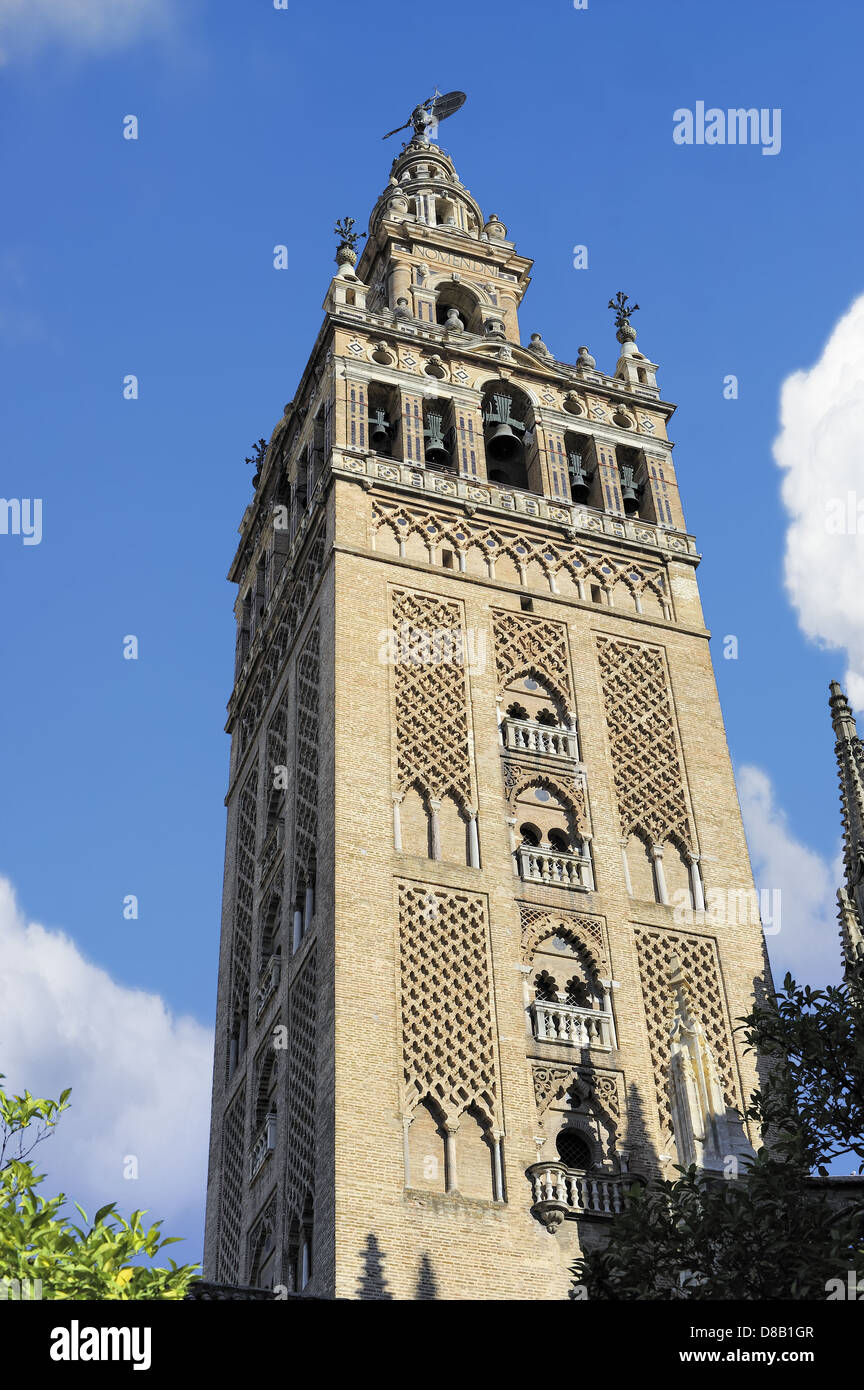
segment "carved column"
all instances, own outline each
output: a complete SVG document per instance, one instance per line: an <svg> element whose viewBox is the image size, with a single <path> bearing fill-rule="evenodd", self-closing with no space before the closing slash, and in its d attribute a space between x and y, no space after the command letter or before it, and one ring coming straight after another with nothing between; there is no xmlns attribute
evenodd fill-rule
<svg viewBox="0 0 864 1390"><path fill-rule="evenodd" d="M659 902L664 905L669 905L668 891L663 868L663 851L662 846L652 844L650 852L654 863L655 878Z"/></svg>

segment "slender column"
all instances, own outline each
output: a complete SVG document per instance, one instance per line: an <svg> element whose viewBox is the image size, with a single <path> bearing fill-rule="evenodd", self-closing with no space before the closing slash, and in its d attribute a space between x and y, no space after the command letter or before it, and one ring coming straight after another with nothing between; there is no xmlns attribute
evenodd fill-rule
<svg viewBox="0 0 864 1390"><path fill-rule="evenodd" d="M295 954L301 944L303 933L303 914L299 907L294 910L293 925L292 950Z"/></svg>
<svg viewBox="0 0 864 1390"><path fill-rule="evenodd" d="M402 847L401 819L400 808L401 804L404 799L404 794L400 794L393 796L393 826L394 846L395 852L402 852Z"/></svg>
<svg viewBox="0 0 864 1390"><path fill-rule="evenodd" d="M459 1125L452 1122L445 1122L445 1144L446 1166L445 1182L447 1192L458 1191L456 1168L455 1136Z"/></svg>
<svg viewBox="0 0 864 1390"><path fill-rule="evenodd" d="M493 1146L494 1174L494 1200L500 1202L505 1200L504 1196L502 1150L502 1143L503 1135L501 1131L492 1130Z"/></svg>
<svg viewBox="0 0 864 1390"><path fill-rule="evenodd" d="M236 1068L238 1061L238 1041L236 1036L231 1036L229 1046L229 1076L233 1073Z"/></svg>
<svg viewBox="0 0 864 1390"><path fill-rule="evenodd" d="M480 866L477 811L472 809L469 813L468 831L469 841L469 863L471 867L479 868Z"/></svg>
<svg viewBox="0 0 864 1390"><path fill-rule="evenodd" d="M704 892L699 867L699 856L691 851L689 858L690 877L694 908L697 911L705 911L705 906Z"/></svg>
<svg viewBox="0 0 864 1390"><path fill-rule="evenodd" d="M246 1015L241 1015L238 1049L239 1056L244 1054L247 1044L248 1022Z"/></svg>
<svg viewBox="0 0 864 1390"><path fill-rule="evenodd" d="M314 890L312 884L307 884L305 891L303 918L303 930L304 934L308 931L311 925L314 909Z"/></svg>
<svg viewBox="0 0 864 1390"><path fill-rule="evenodd" d="M430 808L430 819L432 859L440 861L442 857L439 814L441 803L440 799L430 798L429 804Z"/></svg>
<svg viewBox="0 0 864 1390"><path fill-rule="evenodd" d="M413 1115L403 1117L403 1146L405 1181L405 1187L411 1187L411 1172L410 1155L409 1132L411 1124L413 1119Z"/></svg>
<svg viewBox="0 0 864 1390"><path fill-rule="evenodd" d="M656 884L660 904L669 905L668 893L662 861L663 857L663 850L661 845L651 845L651 854L654 864Z"/></svg>
<svg viewBox="0 0 864 1390"><path fill-rule="evenodd" d="M611 1044L614 1048L618 1047L617 1033L615 1025L614 1014L612 1003L612 991L618 987L618 983L610 979L599 979L603 992L603 1009L608 1018Z"/></svg>
<svg viewBox="0 0 864 1390"><path fill-rule="evenodd" d="M515 814L506 818L510 837L511 851L515 852L518 848L518 842L515 828L516 820Z"/></svg>
<svg viewBox="0 0 864 1390"><path fill-rule="evenodd" d="M626 890L631 897L633 892L626 849L627 842L626 839L622 839L621 844L622 861Z"/></svg>

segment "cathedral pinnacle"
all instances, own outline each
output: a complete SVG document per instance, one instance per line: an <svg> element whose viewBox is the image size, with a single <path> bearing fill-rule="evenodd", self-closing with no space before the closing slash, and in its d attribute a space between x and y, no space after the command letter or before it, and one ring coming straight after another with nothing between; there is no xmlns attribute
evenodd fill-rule
<svg viewBox="0 0 864 1390"><path fill-rule="evenodd" d="M858 736L856 724L846 696L839 683L830 682L830 704L840 785L844 840L845 884L838 892L840 930L846 961L850 963L864 958L864 817L864 745Z"/></svg>

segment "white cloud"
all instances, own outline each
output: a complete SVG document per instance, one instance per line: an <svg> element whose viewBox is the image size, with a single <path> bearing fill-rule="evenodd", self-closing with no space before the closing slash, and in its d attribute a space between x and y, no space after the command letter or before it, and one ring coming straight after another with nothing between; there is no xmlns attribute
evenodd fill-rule
<svg viewBox="0 0 864 1390"><path fill-rule="evenodd" d="M100 53L122 47L149 33L165 32L171 24L175 9L174 0L0 0L0 61L8 61L11 56L30 53L55 44L82 52Z"/></svg>
<svg viewBox="0 0 864 1390"><path fill-rule="evenodd" d="M864 466L864 296L856 300L835 326L818 362L812 368L795 372L784 381L781 392L781 432L773 445L776 462L784 472L782 498L790 518L786 539L785 576L787 589L803 632L824 647L845 649L848 663L845 677L851 702L858 709L864 709Z"/></svg>
<svg viewBox="0 0 864 1390"><path fill-rule="evenodd" d="M10 881L0 878L0 1067L8 1088L56 1098L65 1087L72 1086L72 1108L63 1116L55 1133L34 1151L37 1171L46 1173L45 1196L63 1190L89 1213L112 1199L125 1215L139 1207L164 1220L163 1233L190 1237L167 1252L181 1263L200 1259L202 1211L205 1190L212 1058L212 1033L192 1018L172 1016L160 997L119 984L107 972L87 960L66 934L26 922L17 905ZM138 1158L138 1180L123 1179L123 1164L129 1154Z"/></svg>
<svg viewBox="0 0 864 1390"><path fill-rule="evenodd" d="M833 864L794 838L782 809L777 804L770 776L756 766L741 766L736 779L757 889L768 894L780 890L780 931L766 936L775 983L779 986L787 970L800 982L816 987L840 980L841 948L836 912L836 887L843 880L840 853Z"/></svg>

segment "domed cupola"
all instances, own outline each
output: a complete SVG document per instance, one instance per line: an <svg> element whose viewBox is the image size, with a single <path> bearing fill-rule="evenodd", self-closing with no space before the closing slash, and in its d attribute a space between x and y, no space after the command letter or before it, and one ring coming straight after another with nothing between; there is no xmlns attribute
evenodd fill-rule
<svg viewBox="0 0 864 1390"><path fill-rule="evenodd" d="M484 219L479 206L459 179L450 157L436 146L414 140L407 145L393 163L389 184L375 206L370 221L370 232L374 235L382 220L407 221L430 227L444 227L458 235L479 239L483 233Z"/></svg>

